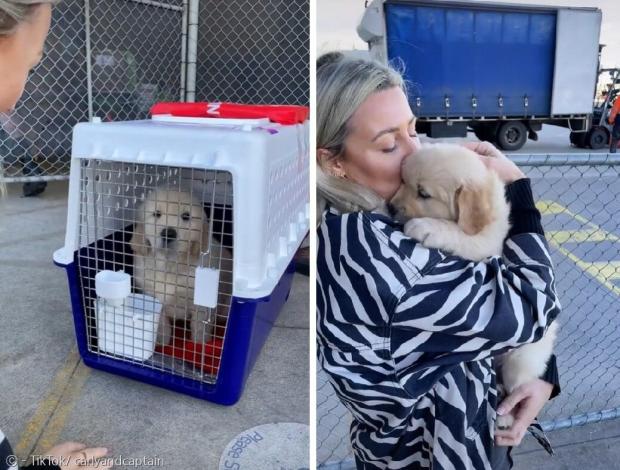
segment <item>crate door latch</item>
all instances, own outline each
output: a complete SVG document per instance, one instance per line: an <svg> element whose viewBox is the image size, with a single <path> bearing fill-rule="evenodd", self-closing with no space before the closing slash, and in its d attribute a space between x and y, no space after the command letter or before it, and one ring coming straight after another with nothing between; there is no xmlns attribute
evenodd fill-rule
<svg viewBox="0 0 620 470"><path fill-rule="evenodd" d="M212 308L217 307L218 299L220 270L214 268L206 267L204 261L206 256L210 254L212 247L212 238L213 234L209 232L208 245L207 250L201 253L200 258L199 266L196 267L195 273L194 296L194 304L205 307ZM211 220L213 220L213 207L211 213ZM212 232L212 224L209 224L210 228L210 232Z"/></svg>
<svg viewBox="0 0 620 470"><path fill-rule="evenodd" d="M197 266L195 273L194 298L194 304L205 307L214 308L217 306L220 271L221 270L202 266Z"/></svg>

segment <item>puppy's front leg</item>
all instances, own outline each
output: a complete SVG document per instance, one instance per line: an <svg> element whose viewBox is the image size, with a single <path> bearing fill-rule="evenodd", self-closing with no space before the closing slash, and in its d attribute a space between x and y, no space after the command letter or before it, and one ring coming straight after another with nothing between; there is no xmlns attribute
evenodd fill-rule
<svg viewBox="0 0 620 470"><path fill-rule="evenodd" d="M191 326L192 338L195 343L204 343L208 342L212 339L214 326L212 323L206 321L207 317L206 313L201 309L196 309L192 311L191 322Z"/></svg>
<svg viewBox="0 0 620 470"><path fill-rule="evenodd" d="M459 238L463 233L455 222L440 219L428 218L415 218L408 221L404 227L404 234L421 242L424 247L433 248L454 252L459 243Z"/></svg>
<svg viewBox="0 0 620 470"><path fill-rule="evenodd" d="M440 249L465 259L476 261L481 261L489 257L501 253L501 246L498 247L494 241L494 234L484 233L484 232L474 235L470 235L464 232L459 225L455 222L443 219L423 218L417 218L407 222L404 227L404 233L409 236L420 241L424 247Z"/></svg>
<svg viewBox="0 0 620 470"><path fill-rule="evenodd" d="M166 315L165 308L160 315L160 319L157 337L157 343L164 346L169 344L172 336L172 329L171 322L170 318Z"/></svg>

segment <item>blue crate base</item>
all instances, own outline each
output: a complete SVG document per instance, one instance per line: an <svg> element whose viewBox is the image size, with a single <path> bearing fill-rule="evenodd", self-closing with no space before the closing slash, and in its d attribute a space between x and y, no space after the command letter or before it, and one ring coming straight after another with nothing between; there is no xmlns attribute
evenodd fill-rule
<svg viewBox="0 0 620 470"><path fill-rule="evenodd" d="M81 285L79 273L83 266L78 267L78 253L76 253L73 264L65 265L56 264L66 269L69 285L78 348L84 363L91 367L123 376L224 405L232 405L238 401L242 393L247 378L289 294L295 269L294 260L290 263L273 292L270 296L257 299L232 298L225 339L216 383L210 384L129 362L99 355L88 350L86 317L83 306ZM81 251L94 248L85 246Z"/></svg>

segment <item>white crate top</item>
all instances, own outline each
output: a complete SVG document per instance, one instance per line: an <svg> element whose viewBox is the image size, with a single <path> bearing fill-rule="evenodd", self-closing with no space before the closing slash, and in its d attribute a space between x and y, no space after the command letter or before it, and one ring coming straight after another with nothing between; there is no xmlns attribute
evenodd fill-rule
<svg viewBox="0 0 620 470"><path fill-rule="evenodd" d="M180 118L160 116L152 120L117 122L105 122L81 123L74 127L72 153L73 158L93 158L107 160L202 168L215 168L234 172L258 163L254 160L250 163L247 159L266 158L279 158L287 147L292 151L297 151L298 141L307 148L307 124L287 126L271 123L267 120L235 120L208 118ZM265 152L273 149L278 151L270 153L268 157Z"/></svg>
<svg viewBox="0 0 620 470"><path fill-rule="evenodd" d="M233 185L233 237L234 243L233 278L233 296L249 298L258 298L270 295L309 229L309 123L294 125L283 125L272 123L265 119L239 120L203 118L174 118L170 116L161 116L155 120L81 123L74 127L67 227L65 246L54 254L54 259L58 264L67 265L74 261L74 254L80 247L80 209L81 161L85 159L223 171L231 172Z"/></svg>

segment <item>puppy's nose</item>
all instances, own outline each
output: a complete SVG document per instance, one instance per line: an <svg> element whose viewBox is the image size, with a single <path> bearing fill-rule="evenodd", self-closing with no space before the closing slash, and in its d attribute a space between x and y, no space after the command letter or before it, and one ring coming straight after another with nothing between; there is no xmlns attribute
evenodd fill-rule
<svg viewBox="0 0 620 470"><path fill-rule="evenodd" d="M177 233L175 229L173 228L167 227L161 231L161 236L165 243L168 243L175 240L177 237Z"/></svg>
<svg viewBox="0 0 620 470"><path fill-rule="evenodd" d="M397 211L394 205L390 203L387 203L387 210L391 217L393 217L395 216Z"/></svg>

